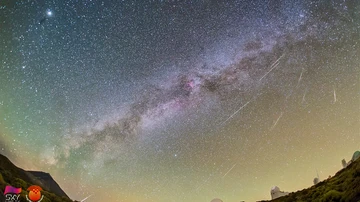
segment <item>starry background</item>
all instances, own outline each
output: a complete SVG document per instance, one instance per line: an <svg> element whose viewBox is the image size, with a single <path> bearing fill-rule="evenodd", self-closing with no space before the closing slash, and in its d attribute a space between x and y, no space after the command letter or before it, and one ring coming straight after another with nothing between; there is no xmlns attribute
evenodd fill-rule
<svg viewBox="0 0 360 202"><path fill-rule="evenodd" d="M92 195L87 201L161 202L208 201L217 197L227 202L243 200L253 201L270 198L270 188L275 185L286 191L295 191L311 186L317 170L322 180L341 169L341 159L349 160L353 152L359 149L360 125L360 3L355 0L327 0L274 2L269 0L249 1L159 1L108 1L74 0L58 1L30 0L24 1L6 0L0 2L0 150L21 168L49 172L71 198L79 200Z"/></svg>

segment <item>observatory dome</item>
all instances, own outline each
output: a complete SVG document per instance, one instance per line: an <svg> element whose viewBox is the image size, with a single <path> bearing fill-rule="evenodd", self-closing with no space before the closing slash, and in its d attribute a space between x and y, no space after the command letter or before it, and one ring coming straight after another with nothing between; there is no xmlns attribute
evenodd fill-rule
<svg viewBox="0 0 360 202"><path fill-rule="evenodd" d="M280 192L280 191L279 187L275 186L271 188L271 192L273 193L276 192Z"/></svg>
<svg viewBox="0 0 360 202"><path fill-rule="evenodd" d="M360 156L360 151L355 151L352 157L352 161L353 161L357 160Z"/></svg>
<svg viewBox="0 0 360 202"><path fill-rule="evenodd" d="M289 192L280 191L280 188L276 186L272 187L270 192L271 194L271 198L274 199L278 198L282 196L285 196L289 194Z"/></svg>

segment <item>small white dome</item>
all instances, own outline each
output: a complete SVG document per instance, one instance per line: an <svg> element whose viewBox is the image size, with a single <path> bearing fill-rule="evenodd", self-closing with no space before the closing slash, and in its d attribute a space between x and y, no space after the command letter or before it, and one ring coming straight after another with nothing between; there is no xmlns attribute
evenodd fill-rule
<svg viewBox="0 0 360 202"><path fill-rule="evenodd" d="M355 151L352 157L352 161L356 161L360 156L360 151Z"/></svg>
<svg viewBox="0 0 360 202"><path fill-rule="evenodd" d="M275 186L271 188L271 192L274 193L275 192L279 192L280 191L279 187Z"/></svg>

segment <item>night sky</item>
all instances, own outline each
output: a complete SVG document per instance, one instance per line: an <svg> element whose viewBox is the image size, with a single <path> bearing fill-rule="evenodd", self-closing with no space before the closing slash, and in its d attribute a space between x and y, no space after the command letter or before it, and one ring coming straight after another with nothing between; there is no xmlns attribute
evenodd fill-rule
<svg viewBox="0 0 360 202"><path fill-rule="evenodd" d="M202 0L197 1L155 0L150 1L80 0L49 1L39 0L0 0L0 152L24 169L48 171L71 198L80 200L92 194L88 201L151 202L207 202L219 197L225 202L250 201L270 199L270 190L275 184L285 191L296 191L311 186L318 170L321 181L341 169L341 159L349 160L355 150L359 150L360 118L360 2L356 0L228 1Z"/></svg>

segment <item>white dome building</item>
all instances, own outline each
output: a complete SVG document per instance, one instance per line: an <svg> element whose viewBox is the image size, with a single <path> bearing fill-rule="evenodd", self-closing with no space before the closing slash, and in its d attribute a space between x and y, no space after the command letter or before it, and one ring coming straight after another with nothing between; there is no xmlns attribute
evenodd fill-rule
<svg viewBox="0 0 360 202"><path fill-rule="evenodd" d="M352 157L352 160L353 162L357 160L360 156L360 151L355 151Z"/></svg>
<svg viewBox="0 0 360 202"><path fill-rule="evenodd" d="M282 196L285 196L289 194L289 192L286 192L280 191L280 188L276 186L275 186L271 188L271 198L274 199L278 198Z"/></svg>
<svg viewBox="0 0 360 202"><path fill-rule="evenodd" d="M360 158L360 151L355 151L350 161L346 163L346 160L344 159L342 160L342 164L343 168L345 168L351 164L351 163L355 161L359 158Z"/></svg>

